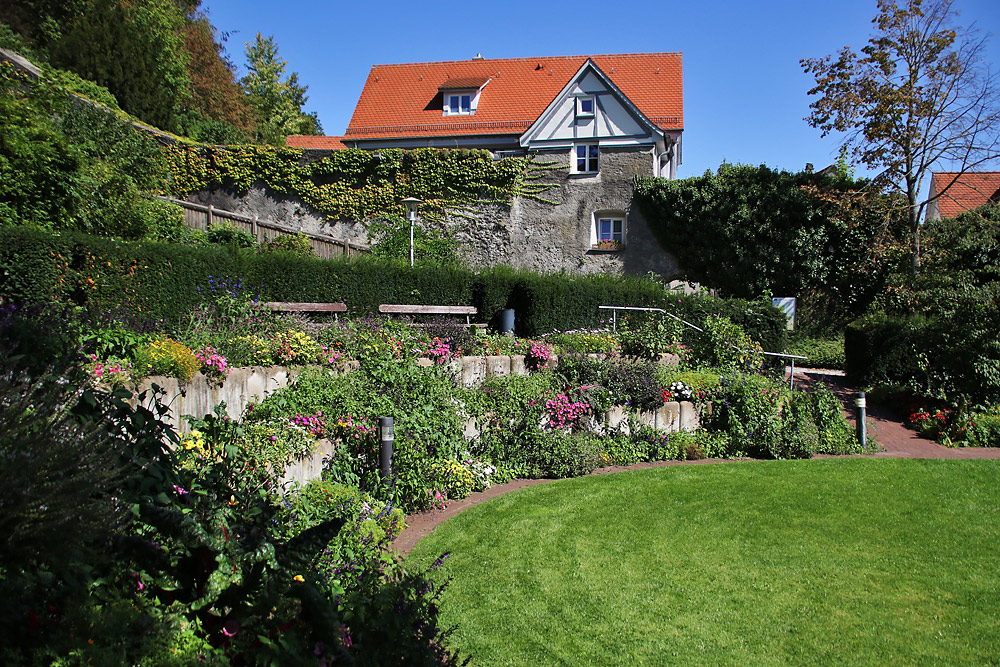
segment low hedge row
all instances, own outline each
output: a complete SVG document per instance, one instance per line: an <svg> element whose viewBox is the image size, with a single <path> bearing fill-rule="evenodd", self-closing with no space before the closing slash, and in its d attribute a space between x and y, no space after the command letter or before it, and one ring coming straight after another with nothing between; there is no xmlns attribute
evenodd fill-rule
<svg viewBox="0 0 1000 667"><path fill-rule="evenodd" d="M259 255L221 246L198 247L152 242L128 242L73 233L56 234L24 228L0 228L0 297L24 303L60 303L77 305L93 312L124 310L173 325L198 304L211 279L241 278L243 289L258 292L263 300L333 302L343 300L354 314L375 313L380 303L404 303L477 306L480 321L497 325L503 309L515 309L517 334L528 337L552 331L596 326L609 315L599 305L662 307L698 324L709 315L725 315L747 330L767 351L784 349L784 315L766 303L695 296L678 297L656 282L636 277L545 275L504 267L487 268L477 273L460 267L423 265L412 268L405 263L371 258L349 261L322 260L283 253Z"/></svg>

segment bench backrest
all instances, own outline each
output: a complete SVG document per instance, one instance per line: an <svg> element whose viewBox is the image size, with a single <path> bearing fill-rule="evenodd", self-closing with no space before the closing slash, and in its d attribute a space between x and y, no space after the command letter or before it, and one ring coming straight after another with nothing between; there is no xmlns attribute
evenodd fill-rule
<svg viewBox="0 0 1000 667"><path fill-rule="evenodd" d="M347 309L345 303L326 303L304 302L266 302L261 305L271 310L282 312L330 312L337 313L346 312Z"/></svg>
<svg viewBox="0 0 1000 667"><path fill-rule="evenodd" d="M472 306L443 306L421 305L389 304L383 304L379 306L379 313L410 314L443 315L473 315L478 313L477 308Z"/></svg>

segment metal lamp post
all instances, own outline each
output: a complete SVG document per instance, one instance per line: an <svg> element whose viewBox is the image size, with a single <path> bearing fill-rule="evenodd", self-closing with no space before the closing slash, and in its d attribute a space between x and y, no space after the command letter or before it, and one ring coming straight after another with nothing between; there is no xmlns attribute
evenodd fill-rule
<svg viewBox="0 0 1000 667"><path fill-rule="evenodd" d="M414 225L416 221L417 213L417 207L424 201L413 197L408 197L402 201L407 210L407 218L409 222L410 249L409 253L410 265L412 268L414 264Z"/></svg>

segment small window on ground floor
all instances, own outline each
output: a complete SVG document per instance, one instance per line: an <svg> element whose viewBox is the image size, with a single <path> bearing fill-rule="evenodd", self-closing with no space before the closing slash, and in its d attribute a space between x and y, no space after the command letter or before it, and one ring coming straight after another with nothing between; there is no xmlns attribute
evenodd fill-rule
<svg viewBox="0 0 1000 667"><path fill-rule="evenodd" d="M624 247L625 242L625 222L624 217L615 216L604 214L599 214L595 216L595 223L594 246L598 249L616 249Z"/></svg>

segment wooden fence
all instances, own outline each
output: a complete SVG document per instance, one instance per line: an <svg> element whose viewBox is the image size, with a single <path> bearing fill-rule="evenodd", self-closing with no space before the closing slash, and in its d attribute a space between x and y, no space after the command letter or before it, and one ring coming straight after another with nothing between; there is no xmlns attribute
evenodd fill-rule
<svg viewBox="0 0 1000 667"><path fill-rule="evenodd" d="M269 220L262 220L255 216L248 216L215 208L210 205L203 205L156 195L157 199L181 206L184 210L185 223L190 227L206 231L211 224L225 220L232 223L237 228L249 233L261 243L267 242L279 236L301 234L308 239L318 257L325 259L340 256L355 257L370 253L369 247L350 242L300 231L289 225Z"/></svg>

